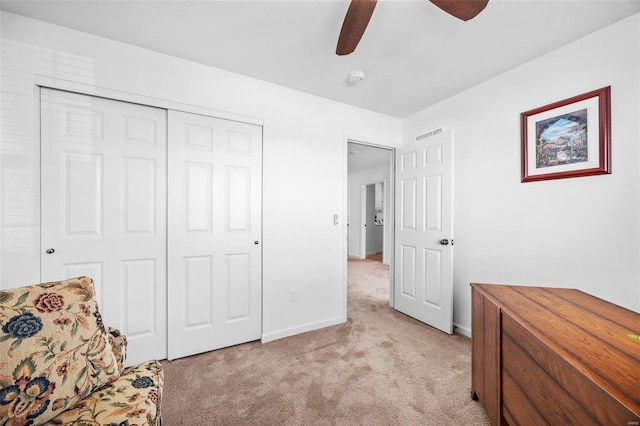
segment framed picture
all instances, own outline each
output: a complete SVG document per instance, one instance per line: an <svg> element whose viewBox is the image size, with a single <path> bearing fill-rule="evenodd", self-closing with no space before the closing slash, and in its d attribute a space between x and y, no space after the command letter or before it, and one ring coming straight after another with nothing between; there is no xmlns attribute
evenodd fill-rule
<svg viewBox="0 0 640 426"><path fill-rule="evenodd" d="M521 140L522 182L527 182L605 174L611 173L610 106L610 86L602 88L525 112L521 113Z"/></svg>

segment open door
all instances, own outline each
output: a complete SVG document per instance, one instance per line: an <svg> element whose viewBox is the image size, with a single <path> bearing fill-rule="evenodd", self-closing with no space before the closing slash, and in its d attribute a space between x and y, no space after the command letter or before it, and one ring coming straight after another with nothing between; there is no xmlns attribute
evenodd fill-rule
<svg viewBox="0 0 640 426"><path fill-rule="evenodd" d="M396 173L396 201L395 266L394 306L399 311L450 334L453 332L453 189L453 131L438 130L418 137L416 141L409 143L398 149Z"/></svg>

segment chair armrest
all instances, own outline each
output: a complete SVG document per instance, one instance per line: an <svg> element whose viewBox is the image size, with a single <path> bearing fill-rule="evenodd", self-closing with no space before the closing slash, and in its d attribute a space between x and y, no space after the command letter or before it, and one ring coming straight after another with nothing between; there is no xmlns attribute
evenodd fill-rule
<svg viewBox="0 0 640 426"><path fill-rule="evenodd" d="M161 425L161 403L163 395L164 379L162 367L158 361L152 360L139 365L127 368L119 378L84 398L72 408L61 412L46 425L62 425L66 426L79 425L126 425L157 426Z"/></svg>
<svg viewBox="0 0 640 426"><path fill-rule="evenodd" d="M107 334L113 350L117 362L120 375L123 373L125 366L126 350L128 343L125 335L122 335L119 330L112 327L107 327Z"/></svg>

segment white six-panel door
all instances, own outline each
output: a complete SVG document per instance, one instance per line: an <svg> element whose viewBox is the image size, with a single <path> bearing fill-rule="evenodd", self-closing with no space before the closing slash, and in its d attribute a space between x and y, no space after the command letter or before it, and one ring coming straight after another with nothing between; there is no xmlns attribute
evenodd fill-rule
<svg viewBox="0 0 640 426"><path fill-rule="evenodd" d="M94 278L98 301L105 324L116 327L126 334L129 342L127 360L128 365L154 358L166 359L166 110L43 88L41 92L41 227L41 281L61 280L82 275Z"/></svg>
<svg viewBox="0 0 640 426"><path fill-rule="evenodd" d="M396 215L394 308L449 334L453 333L453 246L452 199L453 135L450 130L425 137L418 141L407 144L397 150L396 183Z"/></svg>
<svg viewBox="0 0 640 426"><path fill-rule="evenodd" d="M262 127L258 126L169 110L168 122L169 130L168 172L169 176L168 249L169 350L167 358L172 359L259 339L261 335L261 188Z"/></svg>

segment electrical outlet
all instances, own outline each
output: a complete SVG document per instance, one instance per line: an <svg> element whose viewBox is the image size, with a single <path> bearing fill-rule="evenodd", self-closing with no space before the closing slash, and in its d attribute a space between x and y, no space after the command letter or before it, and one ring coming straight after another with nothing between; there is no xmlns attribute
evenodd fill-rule
<svg viewBox="0 0 640 426"><path fill-rule="evenodd" d="M291 289L290 292L290 302L297 302L297 290L295 289Z"/></svg>

